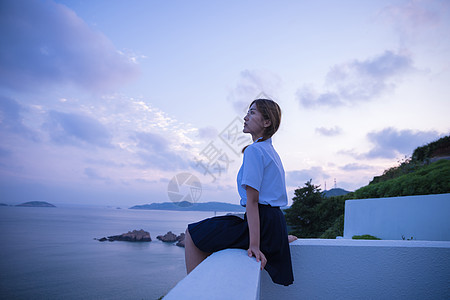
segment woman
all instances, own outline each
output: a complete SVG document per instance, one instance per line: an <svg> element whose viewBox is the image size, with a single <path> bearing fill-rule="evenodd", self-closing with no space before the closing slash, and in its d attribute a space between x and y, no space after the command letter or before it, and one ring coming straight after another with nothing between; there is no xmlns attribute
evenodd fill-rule
<svg viewBox="0 0 450 300"><path fill-rule="evenodd" d="M251 134L253 140L252 144L243 149L244 156L242 165L237 176L238 191L241 198L240 204L246 207L246 213L243 220L236 216L223 216L210 218L197 223L189 224L186 231L185 244L185 255L187 272L189 273L208 256L213 252L229 248L238 248L247 250L249 256L254 256L258 262L261 261L261 268L265 268L275 283L285 285L292 284L293 278L288 237L285 219L280 207L287 205L287 197L284 170L280 159L272 144L271 137L278 130L281 119L281 111L277 103L271 100L263 99L257 99L252 102L245 118L243 132Z"/></svg>

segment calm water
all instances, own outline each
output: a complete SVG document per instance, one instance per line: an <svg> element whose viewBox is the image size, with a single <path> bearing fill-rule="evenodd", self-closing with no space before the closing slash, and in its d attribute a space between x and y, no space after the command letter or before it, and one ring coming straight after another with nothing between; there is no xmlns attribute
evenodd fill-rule
<svg viewBox="0 0 450 300"><path fill-rule="evenodd" d="M56 208L0 207L0 299L156 299L165 294L185 276L184 248L161 242L155 237L170 231L178 234L184 231L188 223L213 216L214 212L188 212L137 210L105 208ZM153 241L149 243L109 242L100 242L93 239L122 233L140 228L150 232Z"/></svg>

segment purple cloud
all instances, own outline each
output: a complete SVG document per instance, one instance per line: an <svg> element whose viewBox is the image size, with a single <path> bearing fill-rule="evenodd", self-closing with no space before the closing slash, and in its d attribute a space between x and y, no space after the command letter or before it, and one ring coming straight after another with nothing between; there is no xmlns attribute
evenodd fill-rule
<svg viewBox="0 0 450 300"><path fill-rule="evenodd" d="M211 140L217 137L219 134L218 130L216 128L209 126L207 127L199 128L198 130L198 134L199 138L204 139Z"/></svg>
<svg viewBox="0 0 450 300"><path fill-rule="evenodd" d="M301 105L308 108L321 107L334 107L348 105L352 105L362 101L369 101L393 90L398 79L409 71L413 70L411 58L408 55L387 51L382 54L370 59L363 61L356 60L348 63L333 66L326 76L327 85L330 86L331 90L322 92L318 92L312 87L306 85L298 89L296 97Z"/></svg>
<svg viewBox="0 0 450 300"><path fill-rule="evenodd" d="M352 156L358 159L388 158L389 159L401 156L410 156L415 148L419 147L439 139L442 135L435 131L415 131L407 129L405 130L400 130L390 127L378 131L374 131L367 134L367 138L373 145L372 149L365 153L357 153L353 150L341 150L339 153Z"/></svg>
<svg viewBox="0 0 450 300"><path fill-rule="evenodd" d="M110 181L110 179L106 177L100 175L95 169L89 167L84 169L84 175L85 175L91 180L96 180L108 182Z"/></svg>
<svg viewBox="0 0 450 300"><path fill-rule="evenodd" d="M189 167L189 161L185 158L183 154L171 149L169 140L161 134L148 132L138 132L132 138L136 143L138 149L137 154L143 163L137 166L140 168L154 168L167 171L168 169L177 170Z"/></svg>
<svg viewBox="0 0 450 300"><path fill-rule="evenodd" d="M371 132L367 134L368 139L375 145L369 152L365 154L365 157L370 158L375 158L379 157L384 158L396 158L399 154L406 155L411 155L415 148L434 141L440 137L439 133L435 131L424 131L400 130L390 127L377 132Z"/></svg>
<svg viewBox="0 0 450 300"><path fill-rule="evenodd" d="M286 184L289 186L302 186L303 184L311 179L314 181L312 182L322 179L331 177L327 174L326 174L322 167L312 167L309 169L298 170L292 171L287 171L286 174Z"/></svg>
<svg viewBox="0 0 450 300"><path fill-rule="evenodd" d="M28 138L34 141L38 141L39 140L36 132L35 132L25 125L23 124L21 115L24 109L18 102L13 99L6 97L0 96L0 134L3 135L8 133L18 135L22 137Z"/></svg>
<svg viewBox="0 0 450 300"><path fill-rule="evenodd" d="M408 1L408 2L395 5L389 5L380 11L379 16L382 17L382 21L388 21L404 36L411 37L428 29L436 30L440 24L448 15L450 7L446 1Z"/></svg>
<svg viewBox="0 0 450 300"><path fill-rule="evenodd" d="M134 140L137 141L137 146L142 149L144 149L147 151L151 151L160 152L165 151L168 149L169 141L162 135L154 133L148 132L137 132L135 135Z"/></svg>
<svg viewBox="0 0 450 300"><path fill-rule="evenodd" d="M44 123L44 128L48 130L52 141L58 144L67 144L77 146L83 146L87 144L102 147L112 147L111 140L111 135L106 127L95 119L88 116L71 113L66 113L54 111L50 111L48 117L48 122Z"/></svg>
<svg viewBox="0 0 450 300"><path fill-rule="evenodd" d="M0 122L2 130L7 130L17 132L23 131L23 125L20 121L20 112L22 109L21 105L11 98L0 96Z"/></svg>
<svg viewBox="0 0 450 300"><path fill-rule="evenodd" d="M347 171L370 170L374 169L373 168L373 166L360 164L356 163L350 163L352 164L347 164L339 168L342 170Z"/></svg>
<svg viewBox="0 0 450 300"><path fill-rule="evenodd" d="M327 128L323 127L317 128L315 129L316 133L317 133L324 136L335 136L341 134L342 130L342 129L337 126L336 126L332 128Z"/></svg>
<svg viewBox="0 0 450 300"><path fill-rule="evenodd" d="M7 0L2 2L0 12L0 74L0 86L19 91L33 91L57 84L72 84L92 91L110 88L130 80L138 75L138 66L129 59L117 51L109 39L101 33L93 30L71 10L65 6L51 1L21 1Z"/></svg>
<svg viewBox="0 0 450 300"><path fill-rule="evenodd" d="M10 150L6 149L0 147L0 158L7 157L8 157L13 153Z"/></svg>
<svg viewBox="0 0 450 300"><path fill-rule="evenodd" d="M235 88L231 91L227 98L230 102L231 101L236 112L240 115L244 114L247 111L249 103L257 97L266 97L270 98L271 95L274 95L281 85L281 80L279 76L268 71L260 70L245 70L240 73L239 80Z"/></svg>

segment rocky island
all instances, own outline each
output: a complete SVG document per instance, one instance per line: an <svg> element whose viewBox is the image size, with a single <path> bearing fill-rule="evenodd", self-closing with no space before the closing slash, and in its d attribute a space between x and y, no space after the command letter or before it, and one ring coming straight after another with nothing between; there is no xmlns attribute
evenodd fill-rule
<svg viewBox="0 0 450 300"><path fill-rule="evenodd" d="M168 243L173 243L177 242L176 245L182 247L184 247L185 234L183 233L182 233L178 236L173 233L170 231L164 235L161 235L157 236L157 239Z"/></svg>
<svg viewBox="0 0 450 300"><path fill-rule="evenodd" d="M112 242L114 241L118 241L139 242L148 242L152 241L150 235L150 233L142 229L140 230L135 230L124 233L120 235L116 235L112 236L104 237L100 239L95 239L101 242L108 241Z"/></svg>
<svg viewBox="0 0 450 300"><path fill-rule="evenodd" d="M142 229L140 230L135 230L119 235L110 236L101 238L99 239L95 238L93 239L101 242L108 241L112 242L115 241L139 242L148 242L152 241L151 236L150 238L150 233ZM165 234L166 235L161 235L157 236L157 239L163 242L168 243L177 243L174 245L181 247L185 247L184 241L185 239L185 235L186 234L182 233L178 236L170 231Z"/></svg>
<svg viewBox="0 0 450 300"><path fill-rule="evenodd" d="M47 202L43 201L29 201L31 202L27 202L20 204L16 205L16 206L21 207L56 207L56 206Z"/></svg>

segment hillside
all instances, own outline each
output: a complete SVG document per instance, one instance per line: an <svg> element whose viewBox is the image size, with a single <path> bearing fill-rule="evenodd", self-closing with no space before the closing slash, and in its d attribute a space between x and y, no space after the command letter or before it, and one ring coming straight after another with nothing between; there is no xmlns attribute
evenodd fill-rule
<svg viewBox="0 0 450 300"><path fill-rule="evenodd" d="M323 196L326 197L330 197L346 195L346 194L350 193L349 191L339 188L334 188L332 189L323 191Z"/></svg>
<svg viewBox="0 0 450 300"><path fill-rule="evenodd" d="M385 170L383 174L375 177L368 185L342 196L326 198L324 200L322 211L333 211L333 214L323 220L326 224L332 222L328 229L319 236L322 238L334 238L343 234L344 218L344 206L346 200L403 196L450 193L450 161L448 158L450 155L450 135L415 149L412 156L399 164L398 166ZM328 205L330 209L325 209ZM342 215L335 217L339 213Z"/></svg>
<svg viewBox="0 0 450 300"><path fill-rule="evenodd" d="M450 136L446 136L435 141L423 146L416 148L413 153L411 157L404 160L397 166L392 167L384 171L382 175L374 177L372 181L368 184L376 184L385 181L393 179L406 174L412 173L416 171L425 165L435 162L441 159L450 159Z"/></svg>
<svg viewBox="0 0 450 300"><path fill-rule="evenodd" d="M412 155L412 160L422 161L432 160L436 158L450 157L450 136L446 136L439 139L424 146L419 147L415 149Z"/></svg>
<svg viewBox="0 0 450 300"><path fill-rule="evenodd" d="M450 193L450 160L440 160L430 164L418 167L412 172L395 177L391 179L382 181L377 183L372 183L353 192L350 199L376 198L387 197L404 196L433 194Z"/></svg>

